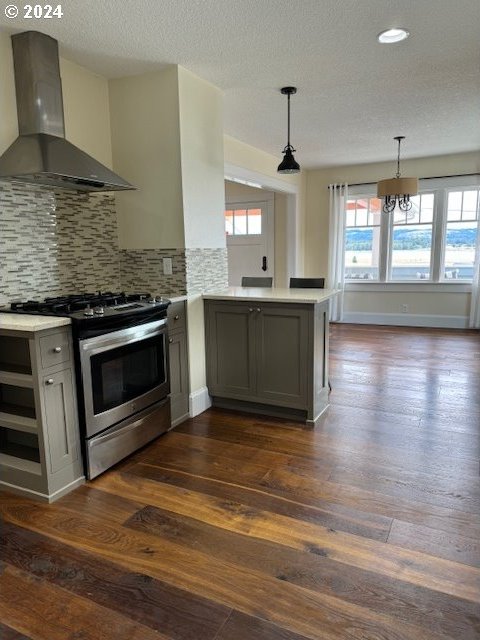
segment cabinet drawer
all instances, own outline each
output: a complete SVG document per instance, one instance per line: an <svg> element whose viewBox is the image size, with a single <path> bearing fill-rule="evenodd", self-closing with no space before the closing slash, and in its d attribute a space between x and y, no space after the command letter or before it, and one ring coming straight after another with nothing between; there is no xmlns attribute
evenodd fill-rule
<svg viewBox="0 0 480 640"><path fill-rule="evenodd" d="M40 352L42 367L47 368L62 363L67 363L70 359L70 352L68 336L67 332L60 332L55 334L40 337Z"/></svg>
<svg viewBox="0 0 480 640"><path fill-rule="evenodd" d="M170 333L178 328L185 328L186 324L186 313L185 302L181 301L170 304L167 311L168 323Z"/></svg>

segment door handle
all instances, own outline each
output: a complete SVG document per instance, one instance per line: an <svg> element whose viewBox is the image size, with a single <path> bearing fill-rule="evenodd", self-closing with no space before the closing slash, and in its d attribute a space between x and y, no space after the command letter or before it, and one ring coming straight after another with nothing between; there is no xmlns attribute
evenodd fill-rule
<svg viewBox="0 0 480 640"><path fill-rule="evenodd" d="M267 271L268 267L267 262L267 256L263 256L262 259L262 267L261 267L263 271Z"/></svg>

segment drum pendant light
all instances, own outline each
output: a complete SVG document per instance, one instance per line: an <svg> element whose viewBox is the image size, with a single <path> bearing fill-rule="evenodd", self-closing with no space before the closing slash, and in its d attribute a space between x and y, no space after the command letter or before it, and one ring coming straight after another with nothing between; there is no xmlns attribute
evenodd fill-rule
<svg viewBox="0 0 480 640"><path fill-rule="evenodd" d="M382 180L377 183L377 198L384 198L384 203L382 208L385 213L389 213L393 212L398 203L399 210L407 212L413 207L410 198L418 193L418 179L411 177L401 177L400 170L400 145L405 136L397 136L393 139L398 141L397 170L395 178Z"/></svg>
<svg viewBox="0 0 480 640"><path fill-rule="evenodd" d="M287 144L283 150L284 157L277 169L278 172L284 174L291 174L300 172L300 165L295 160L293 153L296 151L290 143L290 96L297 91L296 87L284 87L280 90L282 94L287 95L288 112L287 121L288 125Z"/></svg>

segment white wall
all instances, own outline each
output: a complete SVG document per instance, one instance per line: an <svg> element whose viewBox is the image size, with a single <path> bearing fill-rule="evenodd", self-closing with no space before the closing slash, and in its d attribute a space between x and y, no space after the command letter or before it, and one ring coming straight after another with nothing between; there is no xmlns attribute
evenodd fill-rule
<svg viewBox="0 0 480 640"><path fill-rule="evenodd" d="M400 320L414 324L423 322L428 323L428 319L423 320L419 316L445 316L444 321L445 326L464 326L464 317L468 315L470 295L463 291L445 291L445 287L435 289L426 287L415 292L402 290L399 285L395 291L386 291L369 289L355 292L350 291L345 294L345 312L351 320L369 321L371 315L377 315L382 322L389 319L387 314L400 315L403 303L408 305L409 313L401 315ZM305 274L310 277L327 275L328 260L329 202L328 184L346 182L351 184L358 183L376 182L381 179L395 174L395 162L385 162L372 164L336 167L311 171L307 172L305 233ZM480 153L467 153L436 157L415 159L402 161L402 174L420 177L444 176L455 174L474 173L480 171ZM397 322L399 318L391 318L392 322Z"/></svg>

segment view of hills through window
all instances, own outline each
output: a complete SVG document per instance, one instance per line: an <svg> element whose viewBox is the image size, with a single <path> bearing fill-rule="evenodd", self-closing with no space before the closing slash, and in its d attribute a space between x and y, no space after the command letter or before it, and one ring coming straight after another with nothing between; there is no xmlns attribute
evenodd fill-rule
<svg viewBox="0 0 480 640"><path fill-rule="evenodd" d="M381 236L389 239L388 255L390 263L387 269L391 281L406 280L432 279L433 241L435 226L444 239L444 243L437 243L437 252L442 250L440 280L454 279L471 280L473 276L478 229L479 189L460 191L451 191L446 193L446 209L444 213L435 210L435 193L425 193L412 198L412 211L405 213L396 208L392 219L381 211L382 202L377 198L362 198L350 199L347 204L345 242L345 278L352 280L362 279L379 280L380 251L387 251L381 244ZM389 234L381 235L381 224L389 225ZM388 217L382 223L382 216Z"/></svg>

